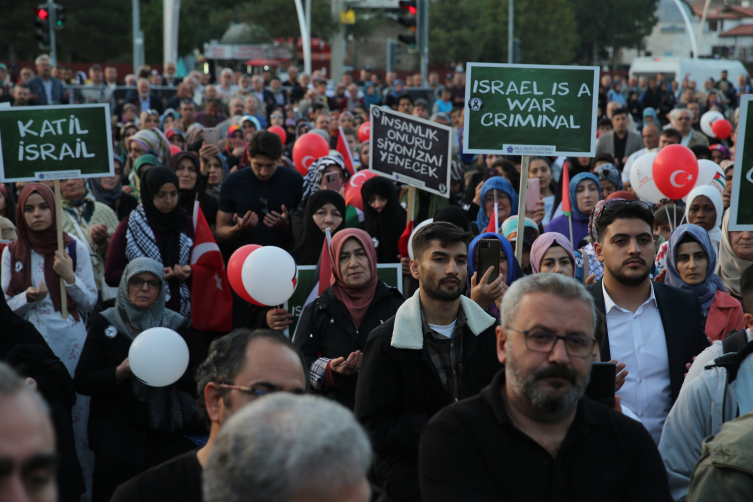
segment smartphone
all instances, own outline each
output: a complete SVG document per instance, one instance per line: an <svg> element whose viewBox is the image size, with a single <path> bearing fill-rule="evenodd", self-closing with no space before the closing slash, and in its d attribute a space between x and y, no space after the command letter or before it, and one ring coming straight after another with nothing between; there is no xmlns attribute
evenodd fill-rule
<svg viewBox="0 0 753 502"><path fill-rule="evenodd" d="M341 187L340 174L336 172L330 172L325 174L325 186L327 190L332 190L339 193Z"/></svg>
<svg viewBox="0 0 753 502"><path fill-rule="evenodd" d="M204 141L208 144L217 145L219 141L219 132L217 128L204 128Z"/></svg>
<svg viewBox="0 0 753 502"><path fill-rule="evenodd" d="M483 181L485 181L492 177L499 176L500 176L500 174L498 170L494 168L487 168L484 170L484 174Z"/></svg>
<svg viewBox="0 0 753 502"><path fill-rule="evenodd" d="M501 242L497 239L482 239L479 241L478 254L478 265L477 269L479 282L490 266L493 270L488 281L490 283L497 279L499 275L499 266L501 254Z"/></svg>
<svg viewBox="0 0 753 502"><path fill-rule="evenodd" d="M528 178L527 181L526 209L526 211L532 211L536 210L540 197L540 180L537 178Z"/></svg>
<svg viewBox="0 0 753 502"><path fill-rule="evenodd" d="M590 399L604 405L613 410L615 403L615 392L616 364L611 362L593 362L591 366L590 380L584 394Z"/></svg>

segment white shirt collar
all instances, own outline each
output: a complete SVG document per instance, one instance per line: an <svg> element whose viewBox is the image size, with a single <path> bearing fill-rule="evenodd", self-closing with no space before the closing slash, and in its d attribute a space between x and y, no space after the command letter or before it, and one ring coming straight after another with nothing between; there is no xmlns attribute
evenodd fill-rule
<svg viewBox="0 0 753 502"><path fill-rule="evenodd" d="M605 307L605 313L608 314L614 306L615 307L623 311L628 311L622 308L613 301L607 292L604 285L604 281L602 279L602 289L604 297ZM654 293L652 281L650 281L650 297L640 306L642 307L650 302L654 302L654 306L658 307Z"/></svg>

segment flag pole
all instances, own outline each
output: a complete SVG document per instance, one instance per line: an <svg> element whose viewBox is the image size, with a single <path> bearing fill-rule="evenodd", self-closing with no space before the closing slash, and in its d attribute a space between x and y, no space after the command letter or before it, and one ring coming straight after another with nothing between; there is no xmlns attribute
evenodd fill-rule
<svg viewBox="0 0 753 502"><path fill-rule="evenodd" d="M64 246L62 220L62 213L60 179L53 180L55 205L56 218L57 248L64 256L66 252ZM59 277L60 287L61 317L66 320L68 316L67 299L67 292L63 278Z"/></svg>
<svg viewBox="0 0 753 502"><path fill-rule="evenodd" d="M530 157L527 155L523 155L522 159L520 177L519 202L518 210L517 233L516 239L515 254L517 260L520 265L522 263L523 245L523 238L525 222L527 189L527 185L529 164Z"/></svg>
<svg viewBox="0 0 753 502"><path fill-rule="evenodd" d="M568 217L569 228L570 240L572 248L575 249L575 246L573 240L572 220L572 216L568 214L567 219Z"/></svg>
<svg viewBox="0 0 753 502"><path fill-rule="evenodd" d="M494 233L498 233L499 231L498 209L498 205L497 190L493 188L494 206L494 212L493 216L495 223L494 229L495 227Z"/></svg>

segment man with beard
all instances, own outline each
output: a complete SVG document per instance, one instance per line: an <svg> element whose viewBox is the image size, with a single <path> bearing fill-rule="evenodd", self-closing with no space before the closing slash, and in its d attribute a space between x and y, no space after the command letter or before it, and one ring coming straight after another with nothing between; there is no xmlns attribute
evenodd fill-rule
<svg viewBox="0 0 753 502"><path fill-rule="evenodd" d="M704 318L698 295L692 291L676 288L652 281L648 274L656 256L652 232L654 220L648 202L613 199L592 214L598 237L594 250L598 261L604 264L604 276L600 281L588 288L598 310L606 315L606 335L601 347L601 361L608 361L614 359L625 363L628 374L620 391L621 403L637 415L658 446L665 420L680 391L688 363L708 345L704 329Z"/></svg>
<svg viewBox="0 0 753 502"><path fill-rule="evenodd" d="M411 275L420 282L417 292L399 308L395 315L369 334L361 364L356 393L355 414L370 434L375 453L375 470L378 481L383 485L387 501L420 501L418 473L418 448L421 431L432 416L446 406L477 393L490 382L501 366L496 356L495 319L468 298L461 295L467 278L468 244L471 234L450 223L438 222L423 226L412 239L414 258L410 263Z"/></svg>
<svg viewBox="0 0 753 502"><path fill-rule="evenodd" d="M537 274L515 281L505 295L501 311L501 326L497 327L497 357L505 366L479 395L446 408L435 416L424 429L418 451L422 498L436 502L463 500L581 500L670 501L668 484L658 451L647 431L637 422L583 396L589 377L593 349L598 342L595 337L596 315L592 298L581 284L559 274Z"/></svg>

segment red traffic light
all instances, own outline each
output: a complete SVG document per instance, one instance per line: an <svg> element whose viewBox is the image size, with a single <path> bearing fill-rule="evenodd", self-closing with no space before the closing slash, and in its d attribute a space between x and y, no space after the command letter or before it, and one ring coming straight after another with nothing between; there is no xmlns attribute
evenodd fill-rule
<svg viewBox="0 0 753 502"><path fill-rule="evenodd" d="M417 2L415 1L409 1L401 0L399 3L400 8L407 10L408 10L411 15L415 15L417 12Z"/></svg>
<svg viewBox="0 0 753 502"><path fill-rule="evenodd" d="M40 8L38 8L36 9L38 17L42 20L47 20L48 16L48 12L46 9Z"/></svg>

